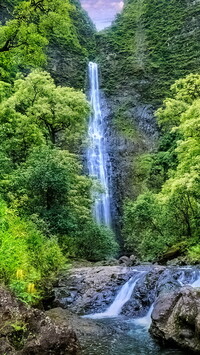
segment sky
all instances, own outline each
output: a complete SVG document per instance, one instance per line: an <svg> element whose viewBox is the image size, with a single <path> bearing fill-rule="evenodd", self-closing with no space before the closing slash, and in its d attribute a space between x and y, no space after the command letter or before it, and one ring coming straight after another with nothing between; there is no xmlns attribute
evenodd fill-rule
<svg viewBox="0 0 200 355"><path fill-rule="evenodd" d="M122 10L123 6L123 1L119 0L81 0L82 5L83 7L88 13L91 18L95 24L97 28L97 30L101 30L109 26L113 20L116 14Z"/></svg>

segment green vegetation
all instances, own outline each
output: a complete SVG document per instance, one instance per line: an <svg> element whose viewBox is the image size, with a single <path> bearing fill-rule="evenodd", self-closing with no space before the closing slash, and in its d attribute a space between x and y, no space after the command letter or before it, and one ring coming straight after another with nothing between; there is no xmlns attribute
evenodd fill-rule
<svg viewBox="0 0 200 355"><path fill-rule="evenodd" d="M2 101L0 105L1 138L0 153L1 151L0 186L1 195L10 207L6 220L1 222L8 228L1 245L2 259L2 279L14 289L20 298L30 301L39 294L36 291L35 284L42 288L44 279L63 267L63 254L78 257L84 257L90 260L98 260L108 257L118 250L112 233L93 222L91 213L92 203L90 196L92 182L82 174L82 167L76 155L69 152L66 148L73 150L77 147L86 129L89 112L89 106L83 93L67 87L57 87L48 73L40 70L35 70L27 76L15 81L13 86L2 83ZM20 216L13 219L12 210Z"/></svg>
<svg viewBox="0 0 200 355"><path fill-rule="evenodd" d="M178 243L185 243L185 253L187 253L192 261L199 261L200 257L198 244L199 242L199 217L200 179L199 175L200 163L200 137L199 133L200 117L200 75L190 74L186 78L178 80L171 88L171 97L165 100L162 108L157 111L157 116L159 124L162 130L162 141L167 140L168 142L167 149L158 151L153 157L151 162L146 169L147 173L146 182L143 193L138 198L135 202L131 201L127 202L125 207L124 222L124 234L128 247L135 250L139 255L145 259L150 260L158 257L170 247ZM156 183L157 193L155 193L155 185Z"/></svg>
<svg viewBox="0 0 200 355"><path fill-rule="evenodd" d="M89 220L82 224L82 230L76 229L76 239L70 237L66 237L62 238L61 242L63 246L63 248L67 248L70 254L76 257L85 258L90 261L100 261L110 257L116 256L119 251L119 247L115 239L115 235L108 227L96 225L94 221Z"/></svg>
<svg viewBox="0 0 200 355"><path fill-rule="evenodd" d="M137 128L135 127L135 123L130 115L131 114L127 114L127 107L128 109L127 104L125 105L121 105L117 111L115 112L115 116L113 120L113 125L116 130L123 136L128 139L132 139L133 140L137 138L139 134Z"/></svg>
<svg viewBox="0 0 200 355"><path fill-rule="evenodd" d="M122 13L110 29L95 35L94 27L77 0L54 0L46 1L6 0L0 3L0 224L0 281L13 289L21 300L35 304L43 294L47 280L52 280L61 269L67 266L70 257L97 261L111 257L119 251L112 231L93 222L91 189L95 184L83 174L83 168L79 157L86 131L90 107L82 91L85 81L86 62L96 54L102 64L102 71L105 90L109 95L119 95L114 102L114 116L112 127L128 142L134 141L136 157L130 161L134 166L134 186L138 199L126 201L124 207L124 220L123 235L127 250L136 253L141 259L150 260L159 259L165 253L179 250L192 262L200 261L199 234L199 174L200 138L199 134L200 100L200 75L189 72L198 73L200 67L199 56L200 49L198 40L200 29L198 25L200 5L196 2L189 3L185 0L128 0ZM159 107L164 97L168 97L156 113L160 134L157 150L152 153L147 152L148 143L134 114L152 106ZM12 329L24 333L23 325L15 324ZM145 111L148 120L150 114Z"/></svg>
<svg viewBox="0 0 200 355"><path fill-rule="evenodd" d="M94 26L89 19L86 13L82 10L79 2L75 0L52 0L32 1L18 0L14 1L4 0L0 5L0 20L2 16L2 25L0 25L0 80L11 82L15 79L18 72L21 71L26 72L33 68L41 67L48 70L56 81L56 83L72 86L79 89L83 88L85 81L85 68L89 55L93 52L95 47L94 40Z"/></svg>
<svg viewBox="0 0 200 355"><path fill-rule="evenodd" d="M124 11L119 15L111 28L97 35L98 49L98 55L101 62L105 88L109 94L116 94L120 90L129 89L130 94L133 89L147 102L159 105L162 99L168 95L171 84L176 80L189 74L200 70L200 62L199 58L200 44L198 39L200 34L199 21L199 14L200 6L198 2L189 2L186 0L129 0L125 2Z"/></svg>
<svg viewBox="0 0 200 355"><path fill-rule="evenodd" d="M40 291L44 285L45 280L54 276L57 271L64 266L65 262L64 257L55 237L50 239L44 236L36 227L32 222L24 220L17 216L17 211L13 209L7 208L5 203L1 200L0 205L0 280L6 284L9 284L11 288L15 291L19 298L27 302L34 302L40 297Z"/></svg>
<svg viewBox="0 0 200 355"><path fill-rule="evenodd" d="M197 167L199 158L198 123L199 78L200 66L199 55L200 51L199 2L192 2L185 0L126 0L123 12L118 15L111 27L97 34L97 55L102 68L103 85L110 102L113 114L113 119L110 124L122 141L123 152L127 146L128 154L118 158L120 167L126 166L126 173L118 172L121 176L121 181L116 180L116 184L122 197L118 204L124 204L123 228L122 235L128 252L136 252L141 259L149 260L157 259L170 248L179 245L185 245L181 250L192 261L200 261L197 249L199 229L199 178ZM164 100L163 107L158 110L157 118L159 138L156 142L155 136L149 130L151 112L159 108ZM148 110L150 106L150 116Z"/></svg>
<svg viewBox="0 0 200 355"><path fill-rule="evenodd" d="M70 13L71 7L68 1L64 2L59 0L52 0L48 1L44 0L42 1L19 1L5 2L4 6L11 10L11 14L8 9L8 20L4 25L0 27L0 47L1 59L3 66L1 66L1 78L5 79L6 78L13 74L10 65L16 70L20 67L24 67L41 66L46 60L44 50L48 43L51 31L54 35L59 36L62 41L66 41L69 43L73 40L74 45L78 45L78 40L74 35L70 18Z"/></svg>
<svg viewBox="0 0 200 355"><path fill-rule="evenodd" d="M94 52L94 27L77 0L28 1L15 0L0 2L0 17L2 21L0 27L0 196L0 281L10 287L25 302L36 303L44 293L46 283L51 282L57 273L68 264L68 257L79 257L94 261L106 258L117 252L117 246L112 232L94 223L92 215L91 189L93 182L83 175L83 169L77 154L81 152L82 141L85 137L90 107L82 91L84 83L88 58ZM16 325L15 330L21 332L21 328ZM55 60L61 61L55 68Z"/></svg>

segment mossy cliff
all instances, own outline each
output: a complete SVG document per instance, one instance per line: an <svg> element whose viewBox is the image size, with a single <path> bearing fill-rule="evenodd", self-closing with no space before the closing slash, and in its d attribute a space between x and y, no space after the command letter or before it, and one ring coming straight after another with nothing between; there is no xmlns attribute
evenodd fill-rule
<svg viewBox="0 0 200 355"><path fill-rule="evenodd" d="M97 59L101 66L102 82L102 88L106 94L110 111L108 120L110 132L110 152L113 168L113 195L116 207L114 214L119 224L119 217L122 213L122 203L126 197L134 198L143 190L143 179L138 174L138 161L141 161L141 155L156 150L157 140L159 134L154 115L155 110L161 105L163 99L169 92L170 85L176 80L192 72L200 72L200 2L185 0L127 0L123 11L109 29L97 34Z"/></svg>
<svg viewBox="0 0 200 355"><path fill-rule="evenodd" d="M200 31L200 2L187 0L126 0L124 11L117 18L110 29L99 34L97 37L99 52L99 56L102 66L102 73L104 80L103 84L109 94L116 94L120 88L125 88L130 86L136 88L146 102L155 103L159 104L162 99L168 94L170 85L176 80L192 72L198 71L200 67L200 60L199 56L200 48L200 43L199 39Z"/></svg>
<svg viewBox="0 0 200 355"><path fill-rule="evenodd" d="M86 85L86 72L87 68L88 58L92 56L95 50L95 27L85 10L83 10L80 4L79 0L70 0L71 5L73 5L73 9L71 12L70 17L72 21L72 25L78 39L79 44L75 48L72 44L71 48L70 46L64 42L61 42L56 36L52 36L50 43L48 47L48 70L51 74L57 84L73 87L79 89L84 89Z"/></svg>

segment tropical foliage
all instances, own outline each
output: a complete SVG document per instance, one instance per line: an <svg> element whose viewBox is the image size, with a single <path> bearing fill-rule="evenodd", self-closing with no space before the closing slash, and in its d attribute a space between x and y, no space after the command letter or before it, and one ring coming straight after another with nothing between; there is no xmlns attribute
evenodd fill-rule
<svg viewBox="0 0 200 355"><path fill-rule="evenodd" d="M136 202L128 201L125 208L124 225L124 234L129 247L136 249L138 253L148 259L156 258L169 247L176 243L185 242L189 249L189 255L196 257L199 249L194 246L199 244L200 192L200 129L200 75L196 74L190 74L186 78L178 80L171 88L172 96L165 100L163 106L157 112L157 119L163 133L163 137L171 135L171 144L168 150L165 151L165 156L168 157L167 171L161 182L158 193L147 191L143 194L139 196ZM156 159L154 157L154 162L151 166L148 183L146 189L151 188L152 184L152 180L157 179L155 172ZM161 169L166 169L166 164L165 160L160 160ZM175 153L177 159L177 163L173 164L173 157ZM156 158L159 157L162 152L158 152Z"/></svg>
<svg viewBox="0 0 200 355"><path fill-rule="evenodd" d="M0 3L0 128L0 271L0 280L10 286L20 298L27 302L36 302L44 292L46 282L54 277L67 263L68 256L86 258L93 261L112 256L117 250L117 245L111 232L93 222L91 193L92 181L83 174L83 169L79 156L87 128L87 121L91 108L82 91L67 86L67 83L73 83L75 88L83 88L86 64L89 53L94 51L94 27L77 0L47 0L38 1L12 0ZM54 70L53 58L57 50L67 57L66 61L70 62L71 73L66 70L66 78L63 85L60 73L57 77L58 68ZM55 83L62 82L60 86Z"/></svg>

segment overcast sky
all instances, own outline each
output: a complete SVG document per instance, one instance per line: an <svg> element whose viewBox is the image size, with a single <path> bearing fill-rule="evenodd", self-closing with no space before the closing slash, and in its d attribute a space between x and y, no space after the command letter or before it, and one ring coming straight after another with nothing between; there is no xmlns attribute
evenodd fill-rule
<svg viewBox="0 0 200 355"><path fill-rule="evenodd" d="M123 7L123 1L119 0L81 0L82 5L83 7L89 14L96 26L98 30L100 30L104 28L109 26L117 13L120 12Z"/></svg>

